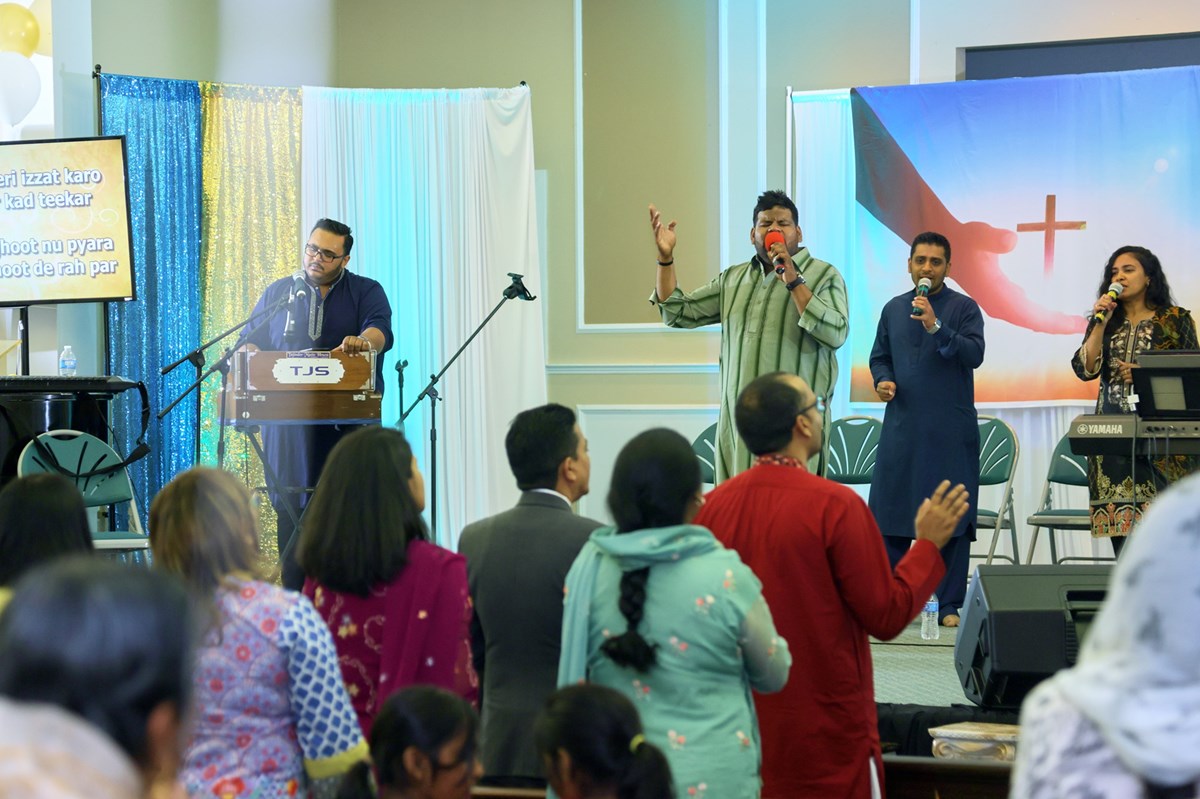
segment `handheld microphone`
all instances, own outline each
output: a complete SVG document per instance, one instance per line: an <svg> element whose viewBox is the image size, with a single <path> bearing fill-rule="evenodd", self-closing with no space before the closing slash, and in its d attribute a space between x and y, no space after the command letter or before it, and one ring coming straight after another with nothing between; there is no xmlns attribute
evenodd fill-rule
<svg viewBox="0 0 1200 799"><path fill-rule="evenodd" d="M1124 289L1124 285L1113 281L1110 285L1105 295L1115 300L1120 296ZM1104 323L1107 317L1107 311L1102 310L1093 315L1093 321L1097 323Z"/></svg>
<svg viewBox="0 0 1200 799"><path fill-rule="evenodd" d="M764 238L764 245L768 250L775 244L785 244L785 239L782 233L776 230L772 230L767 233ZM777 274L783 274L787 260L784 256L778 256L773 259L775 270Z"/></svg>
<svg viewBox="0 0 1200 799"><path fill-rule="evenodd" d="M927 296L931 287L931 282L929 278L921 278L918 282L916 290L917 295L922 297ZM912 315L917 316L922 316L924 310L914 304L911 310Z"/></svg>

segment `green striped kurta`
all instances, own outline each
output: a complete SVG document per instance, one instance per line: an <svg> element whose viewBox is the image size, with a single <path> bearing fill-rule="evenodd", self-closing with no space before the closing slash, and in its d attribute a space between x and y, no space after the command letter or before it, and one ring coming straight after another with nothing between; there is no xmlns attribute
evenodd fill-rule
<svg viewBox="0 0 1200 799"><path fill-rule="evenodd" d="M722 326L720 357L721 404L717 428L716 477L717 483L750 467L751 455L735 432L733 412L739 392L752 380L765 373L780 371L792 372L805 380L817 394L829 400L838 374L836 351L845 341L848 333L848 297L842 276L831 264L812 258L805 247L792 258L798 273L804 277L813 294L802 315L798 314L789 292L770 268L765 273L757 258L728 268L704 286L688 294L677 289L658 305L664 322L671 327L692 328L720 322ZM656 302L658 297L652 292L651 301Z"/></svg>

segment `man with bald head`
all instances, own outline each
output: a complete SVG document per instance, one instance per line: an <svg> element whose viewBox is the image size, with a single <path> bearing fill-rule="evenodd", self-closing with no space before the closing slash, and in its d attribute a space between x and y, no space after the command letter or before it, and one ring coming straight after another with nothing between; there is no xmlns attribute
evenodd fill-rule
<svg viewBox="0 0 1200 799"><path fill-rule="evenodd" d="M752 467L710 492L694 523L708 527L723 544L735 550L760 579L780 636L788 641L794 660L789 682L781 693L754 696L761 730L763 799L840 796L866 799L882 789L882 767L868 634L884 640L897 636L916 616L945 571L939 553L968 509L966 488L943 481L917 511L914 523L916 542L893 571L875 520L863 500L851 489L808 472L806 462L821 449L823 402L798 375L777 371L754 379L739 395L735 410L737 431L755 457Z"/></svg>

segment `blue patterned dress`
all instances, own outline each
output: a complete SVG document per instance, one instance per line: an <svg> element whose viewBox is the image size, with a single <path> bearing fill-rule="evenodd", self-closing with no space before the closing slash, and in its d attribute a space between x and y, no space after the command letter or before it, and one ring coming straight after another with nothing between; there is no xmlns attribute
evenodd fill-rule
<svg viewBox="0 0 1200 799"><path fill-rule="evenodd" d="M343 682L333 643L327 627L306 597L260 581L229 580L215 593L214 602L220 623L210 630L197 654L194 704L196 709L193 736L186 753L180 780L192 797L236 799L306 796L310 780L335 777L369 754Z"/></svg>

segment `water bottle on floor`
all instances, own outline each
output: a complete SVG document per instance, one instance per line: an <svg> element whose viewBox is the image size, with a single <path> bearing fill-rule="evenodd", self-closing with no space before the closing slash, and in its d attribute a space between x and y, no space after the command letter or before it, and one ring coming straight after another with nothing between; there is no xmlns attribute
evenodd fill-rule
<svg viewBox="0 0 1200 799"><path fill-rule="evenodd" d="M70 345L66 345L59 356L58 369L59 376L75 376L77 372L77 359Z"/></svg>
<svg viewBox="0 0 1200 799"><path fill-rule="evenodd" d="M921 613L921 636L923 640L937 640L940 634L939 619L939 602L935 592L926 602Z"/></svg>

